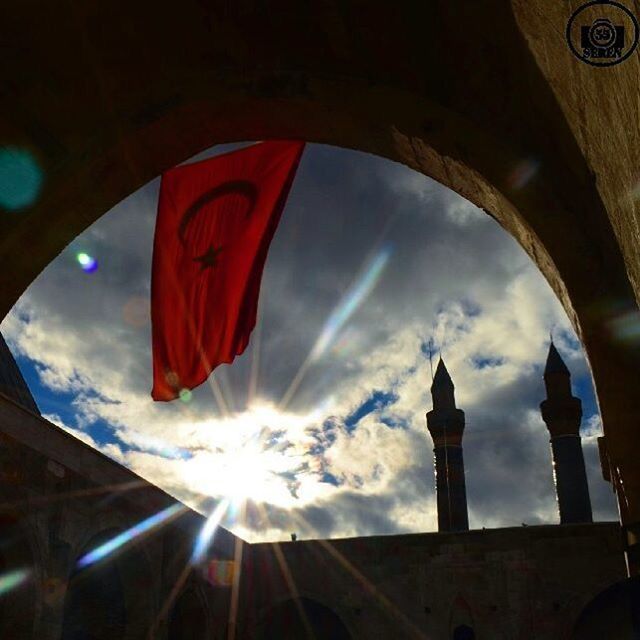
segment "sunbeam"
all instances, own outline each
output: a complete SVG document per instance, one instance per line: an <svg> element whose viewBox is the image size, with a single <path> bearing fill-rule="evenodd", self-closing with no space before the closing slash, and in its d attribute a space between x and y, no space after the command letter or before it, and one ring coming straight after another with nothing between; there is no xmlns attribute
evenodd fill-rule
<svg viewBox="0 0 640 640"><path fill-rule="evenodd" d="M148 484L144 481L139 480L129 482L82 489L66 492L54 493L50 495L28 497L28 499L11 502L0 503L0 511L10 510L22 506L28 506L31 508L46 505L63 500L67 500L81 497L96 496L106 494L115 494L136 489L148 488Z"/></svg>
<svg viewBox="0 0 640 640"><path fill-rule="evenodd" d="M382 248L370 261L364 268L360 276L347 292L327 320L310 353L310 361L314 362L321 358L334 340L340 330L371 293L381 276L392 254L392 248L388 245Z"/></svg>
<svg viewBox="0 0 640 640"><path fill-rule="evenodd" d="M307 637L315 640L315 635L312 628L305 611L300 601L300 595L292 573L280 546L278 543L272 543L271 546L290 594L297 609L306 631ZM263 504L257 505L268 525L270 525L270 518Z"/></svg>
<svg viewBox="0 0 640 640"><path fill-rule="evenodd" d="M360 274L352 284L328 318L325 323L309 354L292 380L279 405L280 410L286 409L297 390L309 367L320 359L327 351L340 331L355 312L364 302L377 284L392 254L392 247L387 244L377 251L373 257L366 262Z"/></svg>
<svg viewBox="0 0 640 640"><path fill-rule="evenodd" d="M246 407L247 409L252 405L258 391L258 386L260 362L260 353L262 341L262 323L259 318L254 332L253 341L252 358L248 384Z"/></svg>
<svg viewBox="0 0 640 640"><path fill-rule="evenodd" d="M219 502L214 510L207 519L198 536L195 542L193 553L191 559L191 564L197 564L202 560L212 541L223 517L230 505L230 500L226 498Z"/></svg>
<svg viewBox="0 0 640 640"><path fill-rule="evenodd" d="M77 567L84 568L110 555L120 548L128 544L154 529L176 517L187 510L186 506L180 503L175 503L169 507L153 515L107 541L86 554L78 560Z"/></svg>
<svg viewBox="0 0 640 640"><path fill-rule="evenodd" d="M415 638L422 640L432 640L420 629L385 595L359 570L341 553L337 549L334 544L327 540L318 539L308 542L317 545L323 550L350 574L354 577L361 587L379 602L383 609L396 618L410 631ZM310 528L305 519L300 515L292 514L292 517L305 527Z"/></svg>
<svg viewBox="0 0 640 640"><path fill-rule="evenodd" d="M194 543L194 548L192 554L162 605L157 616L151 624L147 637L148 640L155 640L158 625L166 618L178 594L188 578L194 566L201 562L212 542L221 520L229 506L229 500L223 499L218 504L212 513L206 520Z"/></svg>
<svg viewBox="0 0 640 640"><path fill-rule="evenodd" d="M192 569L192 565L188 562L173 586L169 594L163 603L156 618L153 621L149 629L147 640L156 640L157 635L156 632L160 624L167 616L178 594L188 578Z"/></svg>
<svg viewBox="0 0 640 640"><path fill-rule="evenodd" d="M244 541L238 535L235 539L234 552L234 568L229 611L228 628L227 640L235 640L239 601L242 571L242 565L244 546ZM238 521L243 527L246 522L246 501L243 501L239 511Z"/></svg>

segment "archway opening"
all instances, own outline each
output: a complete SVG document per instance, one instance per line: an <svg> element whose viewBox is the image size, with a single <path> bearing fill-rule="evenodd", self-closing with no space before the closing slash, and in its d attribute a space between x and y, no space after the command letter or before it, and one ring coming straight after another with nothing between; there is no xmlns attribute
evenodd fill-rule
<svg viewBox="0 0 640 640"><path fill-rule="evenodd" d="M621 640L634 640L640 636L640 578L633 577L612 585L598 594L584 607L575 623L571 636L571 640L598 640L602 638L614 638Z"/></svg>
<svg viewBox="0 0 640 640"><path fill-rule="evenodd" d="M54 68L66 70L74 80L60 83L59 109L41 110L42 95L20 81L25 69L15 67L16 104L20 105L11 129L12 144L34 151L46 175L39 198L22 218L7 216L2 249L3 263L11 266L2 279L2 310L7 311L38 272L85 226L149 179L216 141L294 137L370 151L402 162L436 178L496 216L539 264L584 337L599 388L615 468L620 468L630 509L624 521L640 523L640 473L636 471L637 442L633 425L637 412L638 356L609 338L606 323L619 311L638 311L630 281L638 271L630 241L618 239L633 236L630 190L634 171L627 170L628 154L606 152L623 138L610 135L598 152L586 146L585 131L599 136L601 118L586 119L575 95L551 68L544 39L537 38L541 17L509 2L491 13L479 5L472 10L429 13L429 7L409 8L392 17L383 11L359 15L356 6L345 5L336 10L295 8L283 22L260 11L250 19L242 9L220 14L195 1L184 14L184 36L168 40L160 34L173 32L175 14L156 10L155 28L142 37L148 56L135 56L138 40L130 38L116 46L110 38L95 38L96 53L90 74L73 47L53 51L27 14L15 18L32 51L44 51ZM529 160L541 166L534 185L521 189L522 170L513 182L509 176ZM468 61L475 50L484 52L474 82L469 82ZM562 47L565 77L571 77L571 58L560 40L553 41ZM102 25L109 18L97 7L87 25ZM437 53L454 41L456 53L445 60ZM619 170L607 170L612 156L619 157ZM108 92L111 109L95 99ZM488 37L494 24L500 24L499 37ZM316 25L315 33L291 25ZM150 90L131 93L130 86L146 86ZM132 23L146 25L144 11ZM75 20L67 20L70 42ZM38 79L42 69L30 69ZM612 110L622 109L614 99Z"/></svg>
<svg viewBox="0 0 640 640"><path fill-rule="evenodd" d="M10 516L0 514L0 637L22 637L29 638L34 627L36 599L37 570L28 540L30 536L20 524L18 520Z"/></svg>
<svg viewBox="0 0 640 640"><path fill-rule="evenodd" d="M547 433L537 406L545 395L542 376L550 327L566 356L585 405L585 422L594 419L589 445L589 473L598 488L596 519L615 518L615 504L598 468L595 437L599 427L588 367L566 315L534 264L511 237L477 207L441 185L401 165L363 153L309 143L269 254L260 299L260 319L247 351L230 366L218 367L209 381L178 402L163 407L149 399L150 368L149 283L158 179L118 206L67 248L51 267L51 290L43 277L23 300L24 307L13 314L15 342L33 359L31 381L43 387L39 371L50 371L55 382L69 373L61 369L72 362L77 410L58 417L73 434L94 438L95 445L161 487L170 468L187 495L226 496L266 503L281 523L290 509L309 521L315 495L329 503L341 492L355 491L366 504L371 494L393 502L395 489L402 484L407 501L391 516L378 508L375 520L345 504L333 522L355 515L361 520L343 528L332 527L329 513L314 531L303 522L285 522L268 536L333 537L436 529L431 463L433 446L423 415L432 405L429 390L439 354L444 356L456 387L456 401L467 417L464 441L471 528L555 522L557 514ZM286 421L301 436L293 444L314 456L319 464L306 471L293 456L275 455L290 433L277 425ZM240 534L252 541L269 539L253 532L270 525L254 519ZM77 256L94 255L99 268L86 272ZM396 484L398 461L411 478ZM214 147L192 161L230 150ZM502 480L505 473L519 478L514 489ZM354 452L372 449L380 452L381 460ZM304 376L298 375L310 353L312 362ZM53 403L43 411L51 416L62 403ZM252 424L266 427L262 433L250 433ZM313 444L303 442L312 428ZM59 353L67 343L74 351ZM387 453L400 446L402 455Z"/></svg>
<svg viewBox="0 0 640 640"><path fill-rule="evenodd" d="M148 632L153 620L153 608L155 584L144 551L134 546L107 556L85 567L75 566L68 581L63 611L62 640L131 640L142 637ZM118 530L110 530L94 536L77 557L81 558L117 535Z"/></svg>
<svg viewBox="0 0 640 640"><path fill-rule="evenodd" d="M267 612L260 635L260 640L270 640L276 638L283 640L301 640L305 639L328 640L350 640L351 636L343 622L334 611L316 601L306 598L300 598L296 600L288 600L274 607Z"/></svg>
<svg viewBox="0 0 640 640"><path fill-rule="evenodd" d="M182 592L172 609L169 620L168 627L168 640L201 640L210 637L209 628L209 620L205 606L201 597L195 588L191 587Z"/></svg>
<svg viewBox="0 0 640 640"><path fill-rule="evenodd" d="M116 562L103 561L98 564L74 571L69 580L64 606L62 640L122 640L125 636L127 618L126 614L125 595L121 576Z"/></svg>
<svg viewBox="0 0 640 640"><path fill-rule="evenodd" d="M465 624L463 624L456 627L453 632L452 640L475 640L476 636L473 628Z"/></svg>

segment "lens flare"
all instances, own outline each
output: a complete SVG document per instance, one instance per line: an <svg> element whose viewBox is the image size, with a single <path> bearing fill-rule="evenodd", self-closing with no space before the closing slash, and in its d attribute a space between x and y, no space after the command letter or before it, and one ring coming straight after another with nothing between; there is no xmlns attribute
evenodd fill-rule
<svg viewBox="0 0 640 640"><path fill-rule="evenodd" d="M228 587L232 585L236 569L235 562L231 560L224 560L214 559L204 566L202 573L205 580L214 587Z"/></svg>
<svg viewBox="0 0 640 640"><path fill-rule="evenodd" d="M123 308L123 320L129 325L135 328L140 328L149 324L150 320L150 303L148 298L140 296L133 296L128 299Z"/></svg>
<svg viewBox="0 0 640 640"><path fill-rule="evenodd" d="M104 558L141 535L146 533L172 518L186 509L184 505L176 503L135 525L126 531L119 534L90 552L80 558L77 564L78 568L84 568Z"/></svg>
<svg viewBox="0 0 640 640"><path fill-rule="evenodd" d="M363 269L361 276L349 289L327 320L320 335L314 345L310 355L311 362L317 361L327 350L340 330L354 313L364 302L379 280L392 254L391 246L384 246Z"/></svg>
<svg viewBox="0 0 640 640"><path fill-rule="evenodd" d="M346 327L343 331L338 334L337 337L331 347L331 355L338 357L346 357L354 355L363 349L364 337L362 333L353 327Z"/></svg>
<svg viewBox="0 0 640 640"><path fill-rule="evenodd" d="M32 572L28 569L20 569L0 574L0 596L1 596L18 587L24 583L29 577Z"/></svg>
<svg viewBox="0 0 640 640"><path fill-rule="evenodd" d="M82 269L87 273L91 273L97 270L98 266L97 260L88 254L84 252L80 252L75 256Z"/></svg>
<svg viewBox="0 0 640 640"><path fill-rule="evenodd" d="M291 401L311 365L322 357L351 316L365 300L377 283L383 272L392 254L392 249L390 245L386 245L376 253L373 258L366 262L360 276L351 286L338 305L330 315L312 349L293 379L283 396L278 406L281 411L285 409Z"/></svg>
<svg viewBox="0 0 640 640"><path fill-rule="evenodd" d="M184 388L180 390L179 395L180 400L184 403L188 403L191 401L192 397L192 393L188 388Z"/></svg>
<svg viewBox="0 0 640 640"><path fill-rule="evenodd" d="M0 207L13 211L22 209L34 203L38 196L42 185L42 172L31 154L27 151L12 147L0 148Z"/></svg>
<svg viewBox="0 0 640 640"><path fill-rule="evenodd" d="M511 188L516 189L521 189L526 186L537 173L539 168L539 161L529 158L519 162L509 175L507 181Z"/></svg>
<svg viewBox="0 0 640 640"><path fill-rule="evenodd" d="M146 453L151 453L168 459L177 460L187 460L191 458L192 454L190 450L173 445L160 438L155 437L145 433L134 430L127 430L127 444Z"/></svg>
<svg viewBox="0 0 640 640"><path fill-rule="evenodd" d="M640 341L640 313L634 310L620 315L609 321L609 328L614 338L618 341L631 344L638 344Z"/></svg>
<svg viewBox="0 0 640 640"><path fill-rule="evenodd" d="M218 504L215 509L207 519L196 540L191 560L192 564L197 564L201 561L210 545L216 532L221 520L229 506L229 499L223 499Z"/></svg>

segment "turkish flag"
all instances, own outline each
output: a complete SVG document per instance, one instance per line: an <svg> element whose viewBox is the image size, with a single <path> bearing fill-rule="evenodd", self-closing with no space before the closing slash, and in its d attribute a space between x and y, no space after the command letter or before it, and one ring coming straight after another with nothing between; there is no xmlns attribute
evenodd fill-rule
<svg viewBox="0 0 640 640"><path fill-rule="evenodd" d="M154 242L151 293L153 368L153 400L174 400L182 389L191 389L203 383L215 367L222 363L230 363L245 350L256 321L259 290L265 259L278 223L305 144L295 141L268 141L200 162L173 168L162 175Z"/></svg>

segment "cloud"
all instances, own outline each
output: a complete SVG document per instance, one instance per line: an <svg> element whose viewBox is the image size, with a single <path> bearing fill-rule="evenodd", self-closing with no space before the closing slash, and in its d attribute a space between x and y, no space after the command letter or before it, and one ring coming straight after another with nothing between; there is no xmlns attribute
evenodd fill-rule
<svg viewBox="0 0 640 640"><path fill-rule="evenodd" d="M56 414L46 414L42 416L50 422L63 429L68 433L91 447L101 452L116 461L121 463L125 463L125 457L120 447L112 443L104 445L99 444L89 433L80 429L69 426Z"/></svg>
<svg viewBox="0 0 640 640"><path fill-rule="evenodd" d="M1 326L20 362L34 367L33 390L44 412L60 414L69 431L195 507L207 509L203 498L242 493L250 497L246 523L230 515L225 524L252 540L284 539L294 530L302 537L329 537L434 530L436 525L432 446L424 415L430 408L431 365L427 346L432 339L435 359L441 353L454 380L458 405L467 413L464 448L471 527L558 522L547 433L537 408L544 395L542 375L550 329L580 388L592 393L588 366L565 315L548 285L518 245L488 215L438 184L399 165L361 153L309 145L267 260L260 301L259 326L248 349L232 366L222 365L213 376L231 413L227 416L208 383L195 390L191 402L153 403L150 398L151 376L150 327L148 320L149 275L158 181L152 182L112 210L77 239L38 277ZM595 442L600 427L596 415L585 415L584 446L594 511L599 519L616 518L614 501L599 472ZM345 301L354 300L346 324L339 323L310 363L285 410L278 409L279 402L327 327ZM354 283L385 247L393 247L372 286L358 289ZM88 275L74 257L81 250L97 258L100 269ZM258 385L248 406L253 366L257 365Z"/></svg>

